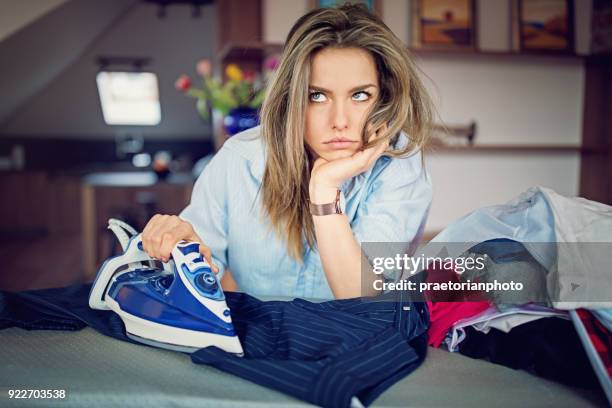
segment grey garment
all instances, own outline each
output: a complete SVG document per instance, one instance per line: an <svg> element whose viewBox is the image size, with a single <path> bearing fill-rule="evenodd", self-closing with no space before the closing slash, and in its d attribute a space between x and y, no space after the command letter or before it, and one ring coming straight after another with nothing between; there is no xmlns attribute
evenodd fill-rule
<svg viewBox="0 0 612 408"><path fill-rule="evenodd" d="M461 281L494 283L496 281L501 284L514 282L516 288L518 283L522 283L522 290L494 290L487 293L488 299L502 311L506 308L531 302L546 305L550 305L547 288L547 272L526 250L518 254L514 255L511 261L496 262L487 254L467 252L460 257L467 259L474 259L474 263L479 257L484 265L483 269L475 268L466 269L461 275Z"/></svg>
<svg viewBox="0 0 612 408"><path fill-rule="evenodd" d="M612 250L612 206L580 198L564 197L545 187L533 187L505 204L477 209L448 226L421 250L428 256L435 256L443 245L448 247L449 256L455 257L469 250L473 245L487 241L504 239L522 243L529 252L549 273L547 277L549 298L555 308L567 310L578 308L612 308L612 282L609 261Z"/></svg>
<svg viewBox="0 0 612 408"><path fill-rule="evenodd" d="M517 313L496 318L483 322L472 325L473 328L484 333L488 333L492 327L500 331L507 333L513 328L532 321L542 319L540 318L550 317L546 315L535 315Z"/></svg>

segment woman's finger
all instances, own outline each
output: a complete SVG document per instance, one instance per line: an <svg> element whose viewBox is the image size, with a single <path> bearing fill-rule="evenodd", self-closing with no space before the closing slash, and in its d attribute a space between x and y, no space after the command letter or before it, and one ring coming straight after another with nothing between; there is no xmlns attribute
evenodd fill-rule
<svg viewBox="0 0 612 408"><path fill-rule="evenodd" d="M188 239L188 231L184 229L185 222L181 220L178 216L173 215L168 218L163 226L160 230L162 234L162 242L160 246L160 254L163 262L168 262L172 251L178 242L185 239Z"/></svg>
<svg viewBox="0 0 612 408"><path fill-rule="evenodd" d="M168 262L171 255L172 250L180 240L180 239L172 230L162 233L161 237L162 239L158 252L159 259L164 262Z"/></svg>
<svg viewBox="0 0 612 408"><path fill-rule="evenodd" d="M370 168L379 157L386 151L389 146L389 140L387 139L365 151L370 151L367 157L367 161L364 165L365 168ZM379 137L385 132L387 128L386 124L381 126L381 128L371 136L371 141L375 140Z"/></svg>
<svg viewBox="0 0 612 408"><path fill-rule="evenodd" d="M372 125L370 124L367 126L368 132L370 135L368 139L368 143L374 141L385 133L387 129L387 125L385 124L382 125L375 131L372 130Z"/></svg>
<svg viewBox="0 0 612 408"><path fill-rule="evenodd" d="M366 134L368 134L368 143L372 140L372 136L376 133L373 131L373 125L370 123L368 123L366 127Z"/></svg>
<svg viewBox="0 0 612 408"><path fill-rule="evenodd" d="M144 228L141 234L141 238L144 250L146 251L148 244L148 240L153 224L155 224L160 215L161 214L155 214L147 223Z"/></svg>
<svg viewBox="0 0 612 408"><path fill-rule="evenodd" d="M154 257L155 244L154 241L155 234L154 232L159 226L159 224L163 218L163 215L159 214L155 214L147 224L144 229L141 235L144 250L149 256Z"/></svg>
<svg viewBox="0 0 612 408"><path fill-rule="evenodd" d="M388 141L385 141L378 144L367 149L360 151L361 154L355 156L363 162L368 163L373 159L377 159L388 146ZM386 125L383 125L377 132L373 132L370 136L368 142L371 142L377 139L386 129Z"/></svg>
<svg viewBox="0 0 612 408"><path fill-rule="evenodd" d="M205 258L208 263L211 267L214 273L218 273L219 272L219 268L213 263L212 254L212 253L209 247L201 243L200 244L200 252Z"/></svg>
<svg viewBox="0 0 612 408"><path fill-rule="evenodd" d="M165 231L164 227L168 220L169 216L167 215L161 215L158 219L149 232L149 248L147 252L149 255L156 259L162 259L160 251L163 240L163 234Z"/></svg>

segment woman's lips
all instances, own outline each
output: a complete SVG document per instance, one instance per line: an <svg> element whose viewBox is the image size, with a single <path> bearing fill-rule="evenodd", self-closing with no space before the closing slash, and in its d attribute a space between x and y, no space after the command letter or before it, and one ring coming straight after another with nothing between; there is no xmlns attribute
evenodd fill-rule
<svg viewBox="0 0 612 408"><path fill-rule="evenodd" d="M357 142L346 139L334 139L332 140L324 143L327 147L336 150L349 148L354 146Z"/></svg>

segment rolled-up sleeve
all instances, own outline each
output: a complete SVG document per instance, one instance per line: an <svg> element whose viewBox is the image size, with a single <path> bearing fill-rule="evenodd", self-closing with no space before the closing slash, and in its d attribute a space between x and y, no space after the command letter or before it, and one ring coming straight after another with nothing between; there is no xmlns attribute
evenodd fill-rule
<svg viewBox="0 0 612 408"><path fill-rule="evenodd" d="M421 161L421 153L416 153L409 157L403 158L392 158L388 163L378 174L374 175L368 193L360 204L355 218L351 225L355 238L359 241L366 256L371 260L375 257L383 256L388 257L406 253L412 255L416 249L424 230L432 200L432 185L431 180ZM395 271L386 276L391 279L396 278L399 271Z"/></svg>
<svg viewBox="0 0 612 408"><path fill-rule="evenodd" d="M228 245L227 234L227 223L228 169L230 164L228 149L222 148L211 160L195 182L190 203L178 216L182 219L190 223L205 245L211 249L213 261L219 268L219 277L222 277L227 267L227 249Z"/></svg>

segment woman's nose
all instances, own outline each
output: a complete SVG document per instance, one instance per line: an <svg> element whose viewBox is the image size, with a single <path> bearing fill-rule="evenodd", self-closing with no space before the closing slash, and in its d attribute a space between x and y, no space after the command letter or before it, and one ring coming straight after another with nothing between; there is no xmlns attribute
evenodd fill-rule
<svg viewBox="0 0 612 408"><path fill-rule="evenodd" d="M346 104L341 101L335 101L332 107L332 127L337 130L342 130L348 127L349 121L348 113Z"/></svg>

